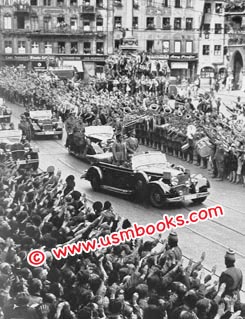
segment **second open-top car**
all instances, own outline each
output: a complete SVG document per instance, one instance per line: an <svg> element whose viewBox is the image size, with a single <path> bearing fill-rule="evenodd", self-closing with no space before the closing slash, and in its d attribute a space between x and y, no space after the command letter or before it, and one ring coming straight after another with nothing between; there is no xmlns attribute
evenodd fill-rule
<svg viewBox="0 0 245 319"><path fill-rule="evenodd" d="M30 111L30 121L32 132L33 139L34 138L38 136L56 136L60 139L62 139L63 133L63 125L62 121L56 118L52 117L52 113L51 110L40 110L36 111Z"/></svg>
<svg viewBox="0 0 245 319"><path fill-rule="evenodd" d="M160 208L167 202L175 202L187 200L191 200L196 203L202 203L207 197L209 193L208 190L210 186L209 181L201 175L190 174L190 172L182 167L171 165L167 160L165 154L158 152L152 152L148 153L133 155L130 167L118 166L102 162L97 163L91 166L85 174L85 178L91 182L91 186L95 191L106 190L127 195L131 195L139 200L143 200L148 198L152 206Z"/></svg>

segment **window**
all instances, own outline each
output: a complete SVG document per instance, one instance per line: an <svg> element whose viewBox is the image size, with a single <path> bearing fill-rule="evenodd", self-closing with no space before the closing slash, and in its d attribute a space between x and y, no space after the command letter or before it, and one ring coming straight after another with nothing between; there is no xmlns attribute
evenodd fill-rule
<svg viewBox="0 0 245 319"><path fill-rule="evenodd" d="M187 0L186 7L188 8L192 8L193 6L193 0Z"/></svg>
<svg viewBox="0 0 245 319"><path fill-rule="evenodd" d="M133 17L133 29L138 29L138 17Z"/></svg>
<svg viewBox="0 0 245 319"><path fill-rule="evenodd" d="M64 0L57 0L57 6L63 6L64 4Z"/></svg>
<svg viewBox="0 0 245 319"><path fill-rule="evenodd" d="M193 18L186 18L186 30L192 30L193 28Z"/></svg>
<svg viewBox="0 0 245 319"><path fill-rule="evenodd" d="M174 29L177 30L181 30L181 18L175 18L174 21Z"/></svg>
<svg viewBox="0 0 245 319"><path fill-rule="evenodd" d="M76 17L72 17L70 20L70 21L71 30L75 30L74 31L78 29L78 22Z"/></svg>
<svg viewBox="0 0 245 319"><path fill-rule="evenodd" d="M163 41L163 48L162 52L165 53L169 53L170 49L170 41Z"/></svg>
<svg viewBox="0 0 245 319"><path fill-rule="evenodd" d="M181 8L181 1L179 0L175 0L175 7L177 8Z"/></svg>
<svg viewBox="0 0 245 319"><path fill-rule="evenodd" d="M4 16L4 29L11 29L12 27L12 17L10 16Z"/></svg>
<svg viewBox="0 0 245 319"><path fill-rule="evenodd" d="M220 24L215 24L215 34L221 34L222 32L222 25Z"/></svg>
<svg viewBox="0 0 245 319"><path fill-rule="evenodd" d="M96 27L97 31L103 31L103 18L101 17L97 17L96 22Z"/></svg>
<svg viewBox="0 0 245 319"><path fill-rule="evenodd" d="M170 30L171 29L170 22L170 18L168 17L164 17L163 19L163 23L162 28L165 30Z"/></svg>
<svg viewBox="0 0 245 319"><path fill-rule="evenodd" d="M163 7L168 7L169 5L168 0L163 0L163 4L162 2Z"/></svg>
<svg viewBox="0 0 245 319"><path fill-rule="evenodd" d="M103 0L96 0L96 7L101 8L103 8Z"/></svg>
<svg viewBox="0 0 245 319"><path fill-rule="evenodd" d="M221 54L221 45L214 45L214 55L216 56L220 56Z"/></svg>
<svg viewBox="0 0 245 319"><path fill-rule="evenodd" d="M25 54L26 52L26 42L24 41L18 41L18 53L21 54Z"/></svg>
<svg viewBox="0 0 245 319"><path fill-rule="evenodd" d="M90 20L84 20L84 24L83 22L84 26L84 31L91 31L90 24Z"/></svg>
<svg viewBox="0 0 245 319"><path fill-rule="evenodd" d="M216 3L215 6L215 12L219 14L222 13L223 9L222 11L222 3Z"/></svg>
<svg viewBox="0 0 245 319"><path fill-rule="evenodd" d="M34 54L39 54L39 46L38 42L34 41L32 41L31 46L31 53Z"/></svg>
<svg viewBox="0 0 245 319"><path fill-rule="evenodd" d="M44 30L51 30L52 26L51 21L51 17L50 16L46 16L45 18L44 16Z"/></svg>
<svg viewBox="0 0 245 319"><path fill-rule="evenodd" d="M114 27L117 28L121 28L122 26L122 17L120 16L115 16L114 21Z"/></svg>
<svg viewBox="0 0 245 319"><path fill-rule="evenodd" d="M89 42L84 42L84 54L91 54L91 43Z"/></svg>
<svg viewBox="0 0 245 319"><path fill-rule="evenodd" d="M65 53L65 42L61 41L63 42L58 42L58 53L63 54Z"/></svg>
<svg viewBox="0 0 245 319"><path fill-rule="evenodd" d="M52 44L49 42L45 42L44 44L45 50L45 54L52 54Z"/></svg>
<svg viewBox="0 0 245 319"><path fill-rule="evenodd" d="M104 43L102 42L96 42L96 54L104 54Z"/></svg>
<svg viewBox="0 0 245 319"><path fill-rule="evenodd" d="M205 67L201 69L201 78L209 78L214 76L214 69L211 67Z"/></svg>
<svg viewBox="0 0 245 319"><path fill-rule="evenodd" d="M204 8L204 13L211 13L211 3L205 3Z"/></svg>
<svg viewBox="0 0 245 319"><path fill-rule="evenodd" d="M32 6L37 6L37 0L31 0L30 3Z"/></svg>
<svg viewBox="0 0 245 319"><path fill-rule="evenodd" d="M44 6L51 6L51 0L44 0Z"/></svg>
<svg viewBox="0 0 245 319"><path fill-rule="evenodd" d="M104 63L102 63L98 62L97 64L96 62L95 71L96 76L101 77L104 72Z"/></svg>
<svg viewBox="0 0 245 319"><path fill-rule="evenodd" d="M153 53L154 49L154 41L152 40L147 40L146 43L146 49L148 53Z"/></svg>
<svg viewBox="0 0 245 319"><path fill-rule="evenodd" d="M204 24L203 26L204 32L210 32L210 24Z"/></svg>
<svg viewBox="0 0 245 319"><path fill-rule="evenodd" d="M24 15L17 15L17 29L24 29L25 27L25 19Z"/></svg>
<svg viewBox="0 0 245 319"><path fill-rule="evenodd" d="M154 0L147 0L147 6L154 6Z"/></svg>
<svg viewBox="0 0 245 319"><path fill-rule="evenodd" d="M175 41L174 44L174 52L177 53L181 53L181 41Z"/></svg>
<svg viewBox="0 0 245 319"><path fill-rule="evenodd" d="M73 6L77 6L78 2L77 4L77 0L70 0L70 5Z"/></svg>
<svg viewBox="0 0 245 319"><path fill-rule="evenodd" d="M71 42L71 51L70 49L71 54L78 54L78 42Z"/></svg>
<svg viewBox="0 0 245 319"><path fill-rule="evenodd" d="M147 29L150 29L151 30L155 28L154 23L154 17L147 17L146 19L146 23Z"/></svg>
<svg viewBox="0 0 245 319"><path fill-rule="evenodd" d="M191 41L186 41L186 53L193 53L193 42Z"/></svg>
<svg viewBox="0 0 245 319"><path fill-rule="evenodd" d="M30 21L31 29L32 30L34 31L39 29L38 18L39 17L31 17Z"/></svg>
<svg viewBox="0 0 245 319"><path fill-rule="evenodd" d="M6 54L12 54L12 50L13 52L12 47L12 41L8 40L7 39L4 43L5 51Z"/></svg>
<svg viewBox="0 0 245 319"><path fill-rule="evenodd" d="M203 55L209 55L210 53L210 46L208 45L203 45L203 53L202 51Z"/></svg>
<svg viewBox="0 0 245 319"><path fill-rule="evenodd" d="M120 46L122 41L117 39L114 41L114 45L115 49L119 49Z"/></svg>

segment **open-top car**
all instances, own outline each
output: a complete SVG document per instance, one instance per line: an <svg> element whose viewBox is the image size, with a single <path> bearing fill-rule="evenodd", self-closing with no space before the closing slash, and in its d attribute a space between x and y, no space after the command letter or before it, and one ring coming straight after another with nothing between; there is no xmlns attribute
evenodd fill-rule
<svg viewBox="0 0 245 319"><path fill-rule="evenodd" d="M35 111L29 111L30 117L29 119L30 121L32 133L32 137L34 138L38 136L56 136L60 139L62 139L63 133L63 124L61 120L62 119L56 119L58 118L52 116L52 114L51 110L39 110Z"/></svg>
<svg viewBox="0 0 245 319"><path fill-rule="evenodd" d="M192 174L181 166L175 166L167 161L165 154L158 152L148 152L150 153L137 154L132 157L129 167L119 166L102 162L96 163L90 167L83 177L89 181L94 191L106 190L121 194L130 195L141 201L148 198L152 206L160 208L167 202L176 202L180 201L191 200L195 203L200 204L206 199L209 193L208 190L210 186L209 181L201 175Z"/></svg>
<svg viewBox="0 0 245 319"><path fill-rule="evenodd" d="M30 145L29 143L25 143L21 141L22 137L22 133L21 130L0 130L0 162L6 161L10 163L15 163L18 167L33 168L34 170L38 169L39 163L38 148Z"/></svg>
<svg viewBox="0 0 245 319"><path fill-rule="evenodd" d="M114 129L110 126L87 126L84 133L86 140L86 145L87 149L85 159L92 163L99 162L101 161L111 163L112 161L112 155L111 148L114 141ZM68 140L68 149L70 154L74 155L79 158L84 159L83 155L83 146L79 145L73 137L73 134L70 134Z"/></svg>
<svg viewBox="0 0 245 319"><path fill-rule="evenodd" d="M6 103L4 101L1 97L0 100L0 124L5 123L9 123L11 122L11 118L12 110L4 104Z"/></svg>

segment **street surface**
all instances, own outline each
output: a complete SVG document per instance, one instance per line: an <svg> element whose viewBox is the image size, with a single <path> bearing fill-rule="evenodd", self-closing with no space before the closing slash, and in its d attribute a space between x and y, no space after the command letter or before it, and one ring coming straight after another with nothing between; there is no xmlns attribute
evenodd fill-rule
<svg viewBox="0 0 245 319"><path fill-rule="evenodd" d="M190 211L218 205L222 205L226 215L213 220L204 221L194 225L186 226L177 230L179 238L179 244L185 256L196 261L200 259L201 252L206 251L206 258L204 262L205 267L210 269L217 264L217 274L225 270L224 257L226 250L230 248L236 251L237 267L245 271L245 211L244 207L245 201L245 189L240 185L231 184L227 181L221 182L216 181L210 178L211 188L209 197L202 205L194 206L191 202L174 204L160 210L147 205L139 204L115 195L104 193L94 193L91 188L90 183L84 180L80 179L80 175L88 168L88 164L85 163L68 154L67 150L64 146L66 137L64 133L63 140L50 139L46 140L37 140L31 143L35 144L39 147L40 168L46 170L48 166L52 165L61 170L63 179L68 175L73 174L76 179L76 189L87 194L87 198L92 201L98 200L103 202L107 200L111 201L115 211L132 222L136 222L142 225L159 221L164 213L173 216L181 213L187 216ZM182 161L174 157L168 156L169 162L182 165L191 170L192 173L200 173L208 177L210 176L208 171ZM17 128L20 114L25 110L22 107L8 103L13 111L13 120ZM235 97L230 96L229 98L234 101ZM163 234L164 239L168 234ZM245 290L245 283L242 288ZM142 147L143 151L147 148Z"/></svg>

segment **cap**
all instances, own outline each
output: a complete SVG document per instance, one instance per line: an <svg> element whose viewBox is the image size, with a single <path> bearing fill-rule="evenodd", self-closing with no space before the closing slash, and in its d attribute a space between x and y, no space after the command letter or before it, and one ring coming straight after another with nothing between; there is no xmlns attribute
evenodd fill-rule
<svg viewBox="0 0 245 319"><path fill-rule="evenodd" d="M234 261L235 261L235 253L232 249L228 249L228 250L225 255L225 260Z"/></svg>
<svg viewBox="0 0 245 319"><path fill-rule="evenodd" d="M47 169L48 174L49 173L53 173L55 171L55 167L53 166L49 166Z"/></svg>
<svg viewBox="0 0 245 319"><path fill-rule="evenodd" d="M168 241L169 240L173 242L178 242L178 236L176 232L175 231L171 231L168 237Z"/></svg>
<svg viewBox="0 0 245 319"><path fill-rule="evenodd" d="M81 196L81 193L78 191L73 191L72 195L71 193L73 199L75 200L79 200Z"/></svg>

